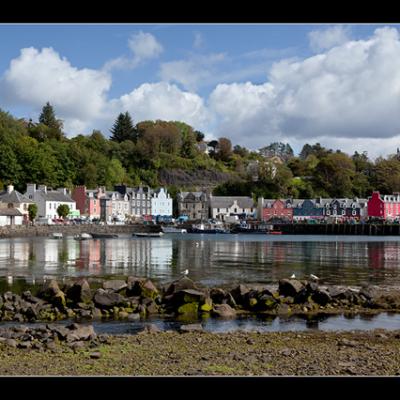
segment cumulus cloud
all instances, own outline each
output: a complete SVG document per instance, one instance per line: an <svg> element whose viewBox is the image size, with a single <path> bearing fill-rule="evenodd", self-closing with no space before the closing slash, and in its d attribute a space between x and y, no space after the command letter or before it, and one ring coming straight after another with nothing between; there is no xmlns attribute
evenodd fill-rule
<svg viewBox="0 0 400 400"><path fill-rule="evenodd" d="M247 144L251 135L253 148L284 138L290 141L312 141L316 138L325 138L332 141L342 138L341 142L350 146L357 137L367 151L370 146L367 141L371 138L391 140L400 133L400 43L397 28L380 28L375 31L372 37L366 40L348 41L325 52L303 60L283 60L274 64L268 75L268 82L262 85L244 84L218 85L210 96L210 106L219 116L222 122L219 127L220 134L232 133L234 142Z"/></svg>
<svg viewBox="0 0 400 400"><path fill-rule="evenodd" d="M160 119L163 120L178 120L183 121L199 129L203 129L212 118L205 106L202 98L196 94L180 90L176 85L172 85L164 82L148 84L150 83L143 84L128 94L124 95L117 99L111 100L110 105L115 112L129 111L133 117L135 121L152 120Z"/></svg>
<svg viewBox="0 0 400 400"><path fill-rule="evenodd" d="M109 71L113 69L132 69L144 62L157 57L163 52L163 47L152 34L140 31L140 32L131 36L128 41L128 46L132 53L131 57L122 56L111 60L106 63L103 68L105 71Z"/></svg>
<svg viewBox="0 0 400 400"><path fill-rule="evenodd" d="M56 107L57 114L66 119L75 120L74 125L82 128L86 126L86 122L94 118L101 113L106 103L106 94L111 85L111 76L104 72L85 68L81 69L72 66L66 58L61 58L59 54L51 48L44 48L40 50L31 47L22 49L19 56L11 61L10 65L0 81L0 92L4 104L11 105L22 105L29 106L38 111L48 101Z"/></svg>
<svg viewBox="0 0 400 400"><path fill-rule="evenodd" d="M342 26L336 26L322 30L316 30L309 32L308 36L311 49L316 52L323 50L329 49L337 45L343 44L349 40L350 34L350 29Z"/></svg>

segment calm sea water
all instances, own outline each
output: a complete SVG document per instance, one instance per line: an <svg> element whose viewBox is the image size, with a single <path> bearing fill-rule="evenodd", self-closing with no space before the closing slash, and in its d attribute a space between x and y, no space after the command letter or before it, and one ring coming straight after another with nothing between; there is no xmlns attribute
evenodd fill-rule
<svg viewBox="0 0 400 400"><path fill-rule="evenodd" d="M161 238L137 238L124 236L114 239L95 239L84 241L77 241L70 237L59 240L48 238L17 238L0 240L0 286L12 285L17 282L35 283L51 276L56 278L81 276L90 277L105 277L133 275L152 278L159 283L167 283L181 276L181 271L189 268L189 277L205 286L230 285L240 282L276 283L280 279L294 274L300 278L305 278L311 273L320 277L324 284L360 285L365 283L389 285L400 285L400 237L336 236L314 236L284 235L280 236L256 235L236 235L168 234Z"/></svg>

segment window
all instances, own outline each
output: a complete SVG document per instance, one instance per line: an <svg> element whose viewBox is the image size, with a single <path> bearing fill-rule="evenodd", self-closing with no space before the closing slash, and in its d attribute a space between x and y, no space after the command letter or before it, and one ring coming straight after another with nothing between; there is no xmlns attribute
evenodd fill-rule
<svg viewBox="0 0 400 400"><path fill-rule="evenodd" d="M237 208L234 208L234 212L237 213Z"/></svg>
<svg viewBox="0 0 400 400"><path fill-rule="evenodd" d="M51 209L51 203L49 203L49 209Z"/></svg>
<svg viewBox="0 0 400 400"><path fill-rule="evenodd" d="M357 215L357 213L355 209L353 211L352 209L352 214L353 216Z"/></svg>
<svg viewBox="0 0 400 400"><path fill-rule="evenodd" d="M217 208L217 212L219 213L220 212L220 208Z"/></svg>
<svg viewBox="0 0 400 400"><path fill-rule="evenodd" d="M342 215L345 215L345 210L342 210Z"/></svg>
<svg viewBox="0 0 400 400"><path fill-rule="evenodd" d="M326 210L326 215L330 215L330 210Z"/></svg>

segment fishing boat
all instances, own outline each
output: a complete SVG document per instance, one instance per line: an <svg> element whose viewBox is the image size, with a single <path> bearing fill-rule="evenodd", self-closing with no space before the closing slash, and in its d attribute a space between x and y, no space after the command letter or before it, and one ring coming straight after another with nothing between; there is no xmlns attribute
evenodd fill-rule
<svg viewBox="0 0 400 400"><path fill-rule="evenodd" d="M118 235L116 234L99 233L91 233L92 238L96 239L111 238L118 238Z"/></svg>
<svg viewBox="0 0 400 400"><path fill-rule="evenodd" d="M155 232L151 233L133 233L133 236L140 237L148 237L152 238L164 236L162 235L165 233L161 232Z"/></svg>
<svg viewBox="0 0 400 400"><path fill-rule="evenodd" d="M233 228L232 228L230 232L234 234L264 234L264 235L268 233L268 231L267 229L263 229L245 226L237 226Z"/></svg>
<svg viewBox="0 0 400 400"><path fill-rule="evenodd" d="M194 225L190 228L188 229L188 233L192 233L209 234L221 234L230 233L230 231L222 228L215 227L209 226L211 227L205 227L203 223L199 225Z"/></svg>
<svg viewBox="0 0 400 400"><path fill-rule="evenodd" d="M77 240L87 240L92 238L92 235L87 233L83 233L75 235L74 234L74 239Z"/></svg>
<svg viewBox="0 0 400 400"><path fill-rule="evenodd" d="M49 237L55 239L61 239L63 238L63 234L60 232L54 232L50 234Z"/></svg>
<svg viewBox="0 0 400 400"><path fill-rule="evenodd" d="M179 228L172 226L162 226L161 228L163 233L178 233L183 234L188 232L186 231L188 230Z"/></svg>

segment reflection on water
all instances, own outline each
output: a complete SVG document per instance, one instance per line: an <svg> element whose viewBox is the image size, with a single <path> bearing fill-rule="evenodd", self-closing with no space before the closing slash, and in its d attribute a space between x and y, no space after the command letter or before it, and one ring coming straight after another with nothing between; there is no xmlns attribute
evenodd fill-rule
<svg viewBox="0 0 400 400"><path fill-rule="evenodd" d="M350 319L346 318L342 315L334 316L318 316L303 318L295 316L291 317L262 317L258 316L237 318L232 320L223 320L216 318L209 318L205 320L191 321L190 323L200 323L205 331L217 333L222 333L239 331L252 332L250 331L267 332L298 331L320 330L325 331L346 331L379 329L396 330L400 329L400 314L394 314L383 313L375 315L371 315L367 317L360 315L355 316ZM170 318L163 319L154 317L134 322L116 321L93 321L89 322L98 334L106 333L109 334L135 334L143 330L146 325L153 324L163 331L170 330L178 330L182 323ZM20 325L20 323L12 322L1 322L0 327ZM27 326L37 327L41 324L35 323L24 323L21 325ZM55 324L65 325L72 321L60 321Z"/></svg>
<svg viewBox="0 0 400 400"><path fill-rule="evenodd" d="M305 277L311 273L318 275L324 283L358 285L366 283L393 285L400 285L400 237L331 236L292 236L288 235L277 237L254 235L188 235L166 235L162 238L136 238L125 236L115 239L77 241L70 237L59 240L48 238L21 238L0 240L0 281L12 284L17 279L22 278L31 283L49 277L131 275L146 276L163 283L168 282L181 276L181 271L188 268L192 279L208 286L221 285L229 285L240 282L276 283L280 279L294 273L300 278Z"/></svg>

